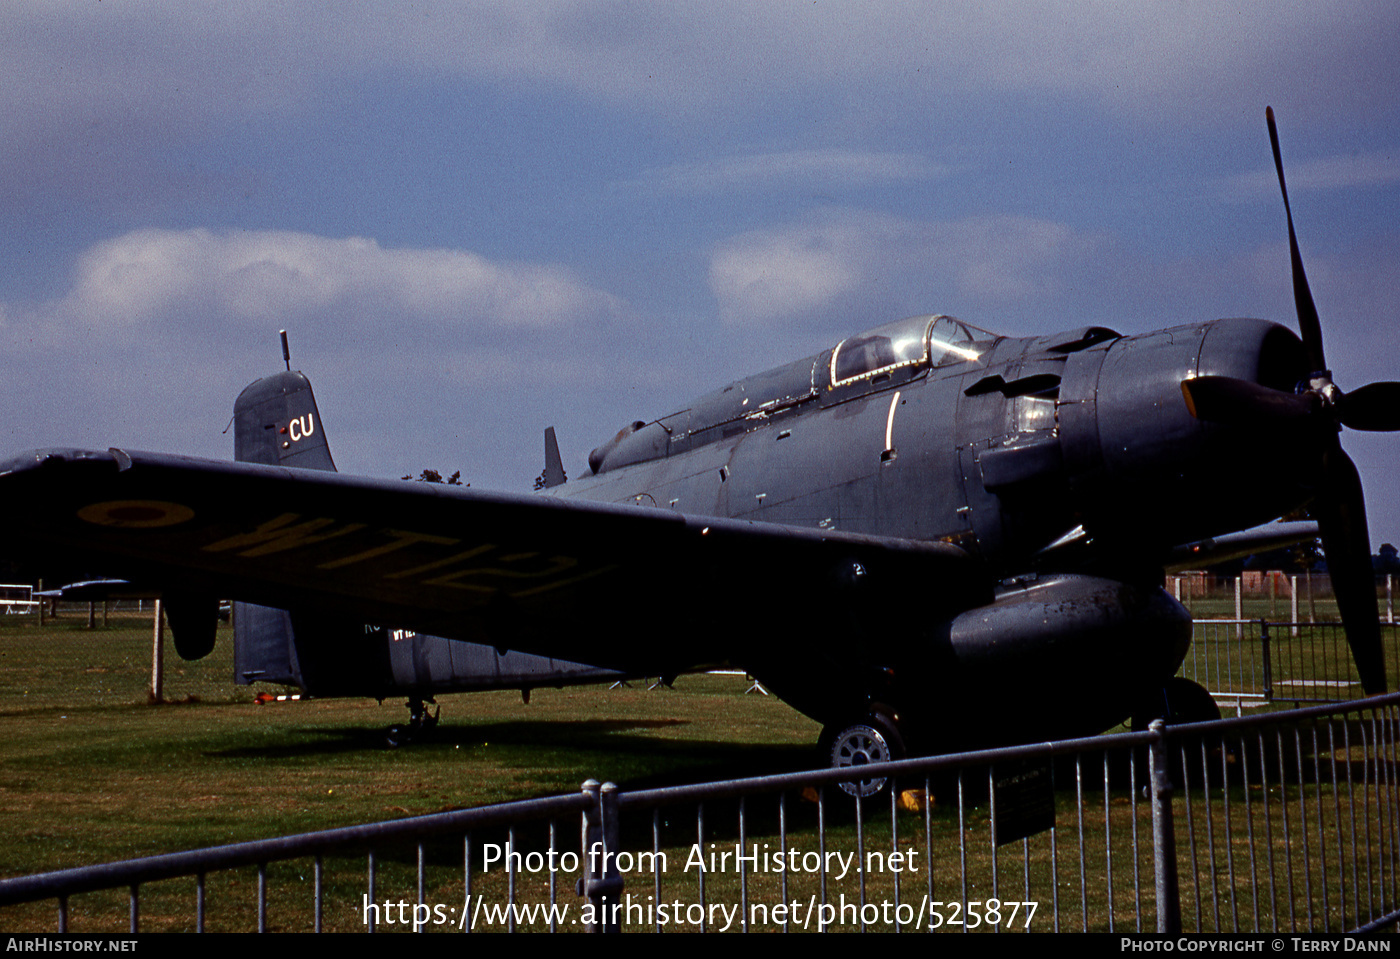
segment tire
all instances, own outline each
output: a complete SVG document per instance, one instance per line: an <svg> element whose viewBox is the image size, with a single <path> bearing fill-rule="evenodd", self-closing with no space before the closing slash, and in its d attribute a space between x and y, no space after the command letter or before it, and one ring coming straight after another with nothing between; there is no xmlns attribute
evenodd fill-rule
<svg viewBox="0 0 1400 959"><path fill-rule="evenodd" d="M823 738L827 745L825 751L830 764L834 768L841 769L900 759L905 755L904 743L893 723L884 717L873 714L851 723L829 727ZM866 798L877 794L885 788L887 781L885 777L840 782L840 788L849 795L860 798Z"/></svg>
<svg viewBox="0 0 1400 959"><path fill-rule="evenodd" d="M1149 701L1133 713L1131 728L1135 731L1145 730L1153 719L1161 718L1169 725L1175 725L1216 720L1222 717L1218 706L1209 692L1197 683L1180 677L1172 677Z"/></svg>

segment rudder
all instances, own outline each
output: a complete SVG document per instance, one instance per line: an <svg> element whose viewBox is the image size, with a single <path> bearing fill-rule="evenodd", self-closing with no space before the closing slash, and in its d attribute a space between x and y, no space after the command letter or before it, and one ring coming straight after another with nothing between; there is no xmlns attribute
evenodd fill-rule
<svg viewBox="0 0 1400 959"><path fill-rule="evenodd" d="M244 389L235 402L235 461L329 471L336 471L309 379L303 373L287 371L257 380Z"/></svg>
<svg viewBox="0 0 1400 959"><path fill-rule="evenodd" d="M254 381L239 394L234 407L234 459L239 462L336 472L309 378L299 372L285 371ZM234 604L235 650L235 680L240 684L264 681L305 687L290 614L284 610L238 602Z"/></svg>

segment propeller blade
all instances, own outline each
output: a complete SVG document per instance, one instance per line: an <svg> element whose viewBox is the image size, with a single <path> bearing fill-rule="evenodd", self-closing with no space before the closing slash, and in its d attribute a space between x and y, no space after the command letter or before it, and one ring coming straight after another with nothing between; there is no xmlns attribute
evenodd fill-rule
<svg viewBox="0 0 1400 959"><path fill-rule="evenodd" d="M1333 586L1351 652L1364 690L1371 695L1386 692L1387 683L1363 492L1355 465L1342 449L1338 438L1333 434L1323 453L1323 485L1314 505ZM1268 106L1266 116L1275 165L1287 219L1295 303L1302 338L1311 368L1308 391L1298 396L1329 407L1342 424L1355 429L1386 431L1400 429L1400 383L1374 383L1345 395L1336 390L1327 371L1319 318L1305 273L1293 223L1273 110ZM1245 388L1236 382L1203 386L1204 396L1182 384L1189 406L1195 398L1232 410L1237 416L1246 409L1260 416L1266 409L1288 405L1260 393L1258 387ZM1334 422L1330 415L1323 422Z"/></svg>
<svg viewBox="0 0 1400 959"><path fill-rule="evenodd" d="M1315 505L1334 594L1337 600L1348 643L1364 690L1369 696L1386 692L1387 682L1363 493L1358 474L1353 462L1337 443L1324 456L1325 486Z"/></svg>
<svg viewBox="0 0 1400 959"><path fill-rule="evenodd" d="M1280 151L1279 140L1272 108L1266 106L1266 117L1276 169L1286 214L1289 235L1295 305L1301 334L1313 372L1326 371L1326 366L1319 318L1306 276L1293 225Z"/></svg>
<svg viewBox="0 0 1400 959"><path fill-rule="evenodd" d="M1368 384L1343 395L1337 403L1339 420L1347 427L1356 430L1381 432L1400 431L1400 382L1385 381Z"/></svg>
<svg viewBox="0 0 1400 959"><path fill-rule="evenodd" d="M1220 376L1204 376L1182 381L1181 387L1188 409L1193 417L1207 421L1243 425L1267 425L1299 420L1312 415L1320 408L1319 398L1313 393L1296 394L1279 391L1247 380Z"/></svg>

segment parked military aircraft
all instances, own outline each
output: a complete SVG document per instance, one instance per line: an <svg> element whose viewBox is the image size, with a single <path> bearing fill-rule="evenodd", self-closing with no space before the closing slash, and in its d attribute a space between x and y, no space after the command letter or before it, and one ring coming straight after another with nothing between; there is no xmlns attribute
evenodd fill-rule
<svg viewBox="0 0 1400 959"><path fill-rule="evenodd" d="M744 667L798 709L822 722L833 763L858 764L917 748L943 748L1087 733L1108 727L1161 696L1191 641L1190 615L1161 588L1161 575L1183 549L1313 504L1362 686L1372 694L1386 687L1360 482L1338 439L1339 428L1400 430L1400 383L1375 383L1343 395L1326 370L1321 331L1294 235L1272 113L1268 122L1288 221L1300 337L1267 321L1222 319L1129 336L1099 326L1028 338L1003 337L941 314L904 319L843 340L818 354L728 385L663 418L631 423L589 456L588 475L566 481L556 446L548 443L542 495L516 495L306 471L319 438L292 382L268 400L275 415L250 426L277 460L231 463L121 450L38 450L0 465L8 528L29 544L85 551L112 572L166 585L176 633L212 621L216 593L302 615L309 621L369 623L656 676L725 663Z"/></svg>

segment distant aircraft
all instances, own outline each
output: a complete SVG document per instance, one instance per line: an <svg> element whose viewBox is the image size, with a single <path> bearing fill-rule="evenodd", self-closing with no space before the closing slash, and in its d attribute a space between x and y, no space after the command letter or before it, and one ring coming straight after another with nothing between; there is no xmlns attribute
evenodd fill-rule
<svg viewBox="0 0 1400 959"><path fill-rule="evenodd" d="M920 750L1090 734L1146 710L1199 705L1201 689L1172 679L1191 641L1190 614L1160 587L1164 568L1207 561L1202 543L1242 548L1238 532L1312 504L1360 679L1368 694L1387 687L1360 482L1338 439L1339 429L1400 430L1400 383L1375 383L1343 395L1326 369L1321 330L1288 214L1300 337L1267 321L1222 319L1129 336L1099 326L1028 338L1003 337L943 315L916 316L850 337L815 355L728 385L663 418L631 423L589 456L589 475L565 481L556 445L548 440L541 496L316 473L324 439L309 388L289 372L267 381L266 415L241 420L239 441L277 455L238 464L120 450L38 450L0 465L11 547L86 551L100 569L165 585L174 631L207 629L217 594L284 610L308 623L375 624L646 675L669 675L719 664L742 666L793 706L824 724L823 744L835 765L857 765ZM1272 111L1267 118L1286 212L1287 198Z"/></svg>

